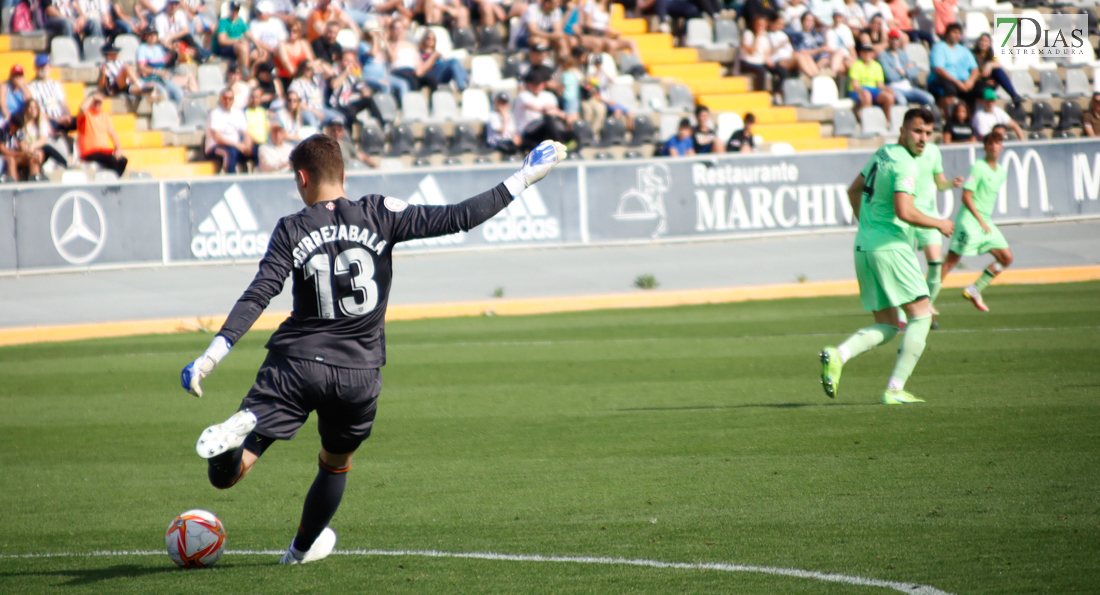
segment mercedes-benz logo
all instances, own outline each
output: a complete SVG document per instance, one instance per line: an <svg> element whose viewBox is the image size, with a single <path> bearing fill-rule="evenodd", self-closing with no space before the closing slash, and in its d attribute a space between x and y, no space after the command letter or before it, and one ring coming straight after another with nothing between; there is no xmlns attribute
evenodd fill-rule
<svg viewBox="0 0 1100 595"><path fill-rule="evenodd" d="M93 196L83 191L75 190L63 194L57 201L52 210L50 222L50 232L56 250L65 260L72 264L85 264L95 259L103 248L107 233L107 224L102 208ZM62 217L71 202L71 218ZM86 212L86 206L94 211L95 219L85 220L92 215Z"/></svg>

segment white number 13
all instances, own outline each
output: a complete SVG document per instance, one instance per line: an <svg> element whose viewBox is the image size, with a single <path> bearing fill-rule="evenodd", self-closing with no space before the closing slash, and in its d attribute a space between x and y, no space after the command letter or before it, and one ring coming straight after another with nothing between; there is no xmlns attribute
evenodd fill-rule
<svg viewBox="0 0 1100 595"><path fill-rule="evenodd" d="M326 253L315 254L304 266L304 279L314 278L319 311L322 318L330 319L335 318L335 308L337 303L345 316L361 316L367 314L377 306L378 298L378 288L373 278L375 271L373 259L369 252L362 248L352 248L337 254L333 268ZM351 275L351 294L334 301L332 274L339 275ZM357 265L357 273L352 265Z"/></svg>

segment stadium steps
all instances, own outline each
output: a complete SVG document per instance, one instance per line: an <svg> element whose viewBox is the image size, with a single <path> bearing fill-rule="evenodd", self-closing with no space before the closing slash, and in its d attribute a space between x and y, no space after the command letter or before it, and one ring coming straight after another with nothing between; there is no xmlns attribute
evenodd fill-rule
<svg viewBox="0 0 1100 595"><path fill-rule="evenodd" d="M644 52L654 50L663 50L673 48L673 38L671 34L659 33L638 33L636 34L623 34L624 38L634 40L638 46L640 52Z"/></svg>
<svg viewBox="0 0 1100 595"><path fill-rule="evenodd" d="M161 148L166 145L164 137L162 133L158 131L137 131L115 132L121 144L125 154L129 154L128 151L135 149Z"/></svg>
<svg viewBox="0 0 1100 595"><path fill-rule="evenodd" d="M687 65L699 63L698 51L693 48L671 48L667 49L640 49L640 57L644 65L648 66L663 65Z"/></svg>
<svg viewBox="0 0 1100 595"><path fill-rule="evenodd" d="M820 123L814 122L796 122L794 123L770 124L759 124L753 127L753 133L759 135L767 142L785 142L790 143L794 140L803 140L807 139L822 140Z"/></svg>
<svg viewBox="0 0 1100 595"><path fill-rule="evenodd" d="M186 159L188 147L156 147L154 148L144 148L124 149L123 153L129 160L128 169L147 171L149 166L165 166L169 168L177 168L184 165L189 165ZM173 173L174 177L181 175Z"/></svg>
<svg viewBox="0 0 1100 595"><path fill-rule="evenodd" d="M704 63L684 64L669 64L649 66L650 74L657 77L679 79L717 79L721 77L722 73L722 65L716 62L702 62Z"/></svg>
<svg viewBox="0 0 1100 595"><path fill-rule="evenodd" d="M755 115L757 125L770 124L780 124L797 123L799 120L796 108L788 107L770 107L772 108L745 110L744 111L732 110L726 111L733 111L743 118L750 111Z"/></svg>
<svg viewBox="0 0 1100 595"><path fill-rule="evenodd" d="M788 143L797 151L816 151L839 150L849 149L848 139L841 137L831 137L827 138L815 138L791 139L784 141L779 141Z"/></svg>
<svg viewBox="0 0 1100 595"><path fill-rule="evenodd" d="M701 95L696 98L697 103L704 105L716 112L736 112L740 113L750 111L772 109L770 93L764 92L750 92L748 93L713 95Z"/></svg>
<svg viewBox="0 0 1100 595"><path fill-rule="evenodd" d="M643 18L625 19L625 9L622 4L611 3L610 9L611 28L621 34L635 34L646 33L648 30L648 21Z"/></svg>
<svg viewBox="0 0 1100 595"><path fill-rule="evenodd" d="M690 79L686 78L679 81L690 89L695 96L720 94L728 94L747 93L750 89L750 85L749 80L745 77L725 77L721 78L697 79Z"/></svg>
<svg viewBox="0 0 1100 595"><path fill-rule="evenodd" d="M205 161L164 165L137 164L132 161L128 166L128 171L141 171L149 174L154 178L192 178L213 176L216 170L214 162Z"/></svg>

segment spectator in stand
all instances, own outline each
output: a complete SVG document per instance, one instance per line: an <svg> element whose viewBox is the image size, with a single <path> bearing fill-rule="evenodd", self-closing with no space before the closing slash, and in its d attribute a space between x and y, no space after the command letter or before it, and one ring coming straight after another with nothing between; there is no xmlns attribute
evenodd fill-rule
<svg viewBox="0 0 1100 595"><path fill-rule="evenodd" d="M443 26L446 17L454 28L468 28L470 23L470 11L461 0L426 0L423 4L423 10L426 24L432 26Z"/></svg>
<svg viewBox="0 0 1100 595"><path fill-rule="evenodd" d="M267 59L259 50L253 50L251 44L248 33L248 25L240 15L240 3L232 0L229 4L229 16L219 20L213 46L214 53L221 57L236 61L243 69L250 70L252 62L261 62Z"/></svg>
<svg viewBox="0 0 1100 595"><path fill-rule="evenodd" d="M754 20L756 16L761 15L768 19L780 12L781 8L784 8L787 3L775 0L745 0L737 10L739 16L743 17L746 23L750 23Z"/></svg>
<svg viewBox="0 0 1100 595"><path fill-rule="evenodd" d="M279 45L276 53L272 54L278 68L277 72L285 88L289 88L292 80L303 63L315 61L315 57L311 45L302 35L304 28L302 24L297 22L291 24L289 28L289 36L287 40Z"/></svg>
<svg viewBox="0 0 1100 595"><path fill-rule="evenodd" d="M388 48L384 32L379 29L370 29L368 41L362 42L359 47L358 57L363 69L362 77L373 90L384 93L393 93L397 98L399 105L404 95L409 91L409 85L406 80L389 74L387 67L388 63Z"/></svg>
<svg viewBox="0 0 1100 595"><path fill-rule="evenodd" d="M323 36L328 22L337 21L344 27L356 31L360 30L352 19L337 5L328 0L318 0L315 7L306 20L306 39L310 42L319 37Z"/></svg>
<svg viewBox="0 0 1100 595"><path fill-rule="evenodd" d="M143 32L142 39L143 43L139 46L136 53L137 71L143 82L152 84L156 87L159 94L167 96L178 108L182 106L185 89L176 81L177 77L188 90L197 90L197 83L194 79L194 75L187 71L182 75L173 74L172 67L176 57L174 53L169 51L162 45L158 43L159 32L151 27Z"/></svg>
<svg viewBox="0 0 1100 595"><path fill-rule="evenodd" d="M826 37L823 29L813 13L807 11L801 15L801 32L788 31L795 52L808 57L813 63L813 69L805 72L811 78L820 73L820 69L830 66L833 54L826 46Z"/></svg>
<svg viewBox="0 0 1100 595"><path fill-rule="evenodd" d="M227 75L226 86L233 91L234 99L233 108L243 110L248 104L250 99L251 91L250 85L244 79L240 68L238 65L230 63L226 69Z"/></svg>
<svg viewBox="0 0 1100 595"><path fill-rule="evenodd" d="M270 127L269 141L258 148L259 161L258 170L265 173L290 173L289 157L294 148L294 144L287 142L287 133L279 122L273 122Z"/></svg>
<svg viewBox="0 0 1100 595"><path fill-rule="evenodd" d="M379 164L378 160L363 151L353 142L342 122L334 121L329 126L329 135L338 142L346 168L353 169L377 168Z"/></svg>
<svg viewBox="0 0 1100 595"><path fill-rule="evenodd" d="M244 111L245 118L247 125L248 133L252 140L253 146L258 147L268 142L268 132L271 125L270 113L263 103L264 93L259 87L252 87L248 95L248 106ZM251 160L258 165L259 151L254 151Z"/></svg>
<svg viewBox="0 0 1100 595"><path fill-rule="evenodd" d="M571 37L564 33L564 20L559 0L541 0L530 3L518 22L519 32L516 39L516 46L520 48L527 48L541 42L549 44L562 56L567 55L571 49L574 41Z"/></svg>
<svg viewBox="0 0 1100 595"><path fill-rule="evenodd" d="M612 55L619 51L628 51L637 56L639 52L637 42L632 39L622 37L620 33L610 28L610 0L585 0L580 10L580 21L582 32L579 42L591 51L599 53L608 53Z"/></svg>
<svg viewBox="0 0 1100 595"><path fill-rule="evenodd" d="M561 88L562 108L566 115L566 122L572 127L574 122L581 119L581 110L582 92L586 91L584 82L585 76L580 67L580 60L586 56L585 47L577 46L572 51L570 55L563 60L561 72Z"/></svg>
<svg viewBox="0 0 1100 595"><path fill-rule="evenodd" d="M64 157L50 142L56 137L49 119L39 105L36 99L30 97L27 101L23 114L24 120L24 131L29 150L35 153L38 161L44 165L49 159L53 159L62 169L66 169L69 165Z"/></svg>
<svg viewBox="0 0 1100 595"><path fill-rule="evenodd" d="M864 10L868 17L872 19L874 15L881 15L889 29L889 23L891 23L894 19L892 10L889 4L884 0L876 0L873 2L864 2Z"/></svg>
<svg viewBox="0 0 1100 595"><path fill-rule="evenodd" d="M802 33L806 30L802 28L802 23L804 15L810 12L803 0L789 0L784 6L779 14L790 27L790 32ZM792 34L792 42L795 38ZM748 3L745 4L747 9Z"/></svg>
<svg viewBox="0 0 1100 595"><path fill-rule="evenodd" d="M973 128L970 123L969 111L966 103L961 102L954 105L950 117L944 127L943 134L943 144L960 143L969 143L977 141Z"/></svg>
<svg viewBox="0 0 1100 595"><path fill-rule="evenodd" d="M3 116L2 120L6 121L15 115L22 112L27 98L31 97L25 77L23 66L16 64L11 67L8 81L0 85L0 112Z"/></svg>
<svg viewBox="0 0 1100 595"><path fill-rule="evenodd" d="M996 93L993 89L987 88L982 91L982 94L976 104L976 109L971 122L975 134L981 138L993 131L995 125L1006 125L1015 135L1017 140L1023 140L1027 138L1021 127L1001 108L996 105Z"/></svg>
<svg viewBox="0 0 1100 595"><path fill-rule="evenodd" d="M73 3L73 8L79 16L85 19L86 23L85 29L90 37L108 37L113 39L117 35L128 31L116 28L112 5L110 0L78 0Z"/></svg>
<svg viewBox="0 0 1100 595"><path fill-rule="evenodd" d="M80 47L80 36L85 32L89 25L88 21L77 13L73 0L42 0L41 4L43 8L45 29L53 36L59 36L72 37Z"/></svg>
<svg viewBox="0 0 1100 595"><path fill-rule="evenodd" d="M743 120L743 128L733 133L726 146L726 152L731 153L739 152L744 153L750 153L756 151L755 140L752 130L755 123L755 115L751 113L747 113Z"/></svg>
<svg viewBox="0 0 1100 595"><path fill-rule="evenodd" d="M757 14L752 22L751 30L744 31L741 36L740 63L742 73L752 75L754 82L754 90L765 90L765 74L769 71L767 62L771 54L771 47L767 29L768 23L766 17Z"/></svg>
<svg viewBox="0 0 1100 595"><path fill-rule="evenodd" d="M38 54L35 59L36 69L36 78L29 83L28 88L30 95L36 99L43 111L49 119L54 130L60 132L67 132L75 130L76 123L69 109L64 91L60 83L49 78L50 67L50 58L48 54Z"/></svg>
<svg viewBox="0 0 1100 595"><path fill-rule="evenodd" d="M505 6L501 0L475 0L477 8L477 14L479 19L480 25L490 27L494 26L499 22L506 22L512 18L521 16L528 5L523 2L512 2L509 6Z"/></svg>
<svg viewBox="0 0 1100 595"><path fill-rule="evenodd" d="M868 27L870 19L866 14L860 3L855 0L844 0L844 4L836 10L843 13L845 19L845 23L854 31L861 30Z"/></svg>
<svg viewBox="0 0 1100 595"><path fill-rule="evenodd" d="M911 8L906 0L887 0L893 15L893 23L888 23L891 29L896 28L907 34L911 41L922 41L930 47L936 42L931 35L923 31L913 28L911 17L920 14L921 10L918 8Z"/></svg>
<svg viewBox="0 0 1100 595"><path fill-rule="evenodd" d="M840 12L842 16L845 15L845 5L844 0L811 0L809 7L811 12L813 12L820 23L832 23L835 12Z"/></svg>
<svg viewBox="0 0 1100 595"><path fill-rule="evenodd" d="M255 15L249 25L249 36L256 47L265 55L276 56L277 61L281 60L280 55L288 41L288 34L287 27L283 20L273 17L275 10L274 4L269 0L264 0L256 4Z"/></svg>
<svg viewBox="0 0 1100 595"><path fill-rule="evenodd" d="M153 21L157 15L165 11L167 0L137 0L134 4L134 12L146 21L149 22Z"/></svg>
<svg viewBox="0 0 1100 595"><path fill-rule="evenodd" d="M682 118L679 123L677 133L667 140L662 150L664 154L671 157L686 156L690 156L695 155L692 124L688 118Z"/></svg>
<svg viewBox="0 0 1100 595"><path fill-rule="evenodd" d="M328 81L331 92L329 98L329 106L344 116L337 120L349 123L355 122L359 113L366 109L370 114L380 125L384 125L384 119L372 96L371 88L360 78L361 69L357 60L355 50L348 49L344 52L336 74Z"/></svg>
<svg viewBox="0 0 1100 595"><path fill-rule="evenodd" d="M974 54L960 43L962 36L962 27L957 22L946 27L946 37L933 46L930 56L931 70L927 83L928 90L937 98L942 112L948 113L948 107L960 99L969 102L980 97L981 91L979 87L980 73Z"/></svg>
<svg viewBox="0 0 1100 595"><path fill-rule="evenodd" d="M489 148L500 151L506 155L519 154L522 141L517 131L516 122L511 110L509 96L504 92L499 92L494 99L494 110L490 115L486 131L486 141Z"/></svg>
<svg viewBox="0 0 1100 595"><path fill-rule="evenodd" d="M282 106L285 99L284 88L280 79L275 76L275 66L273 62L268 61L257 64L255 70L256 74L253 80L255 87L261 91L263 95L263 103L264 107L271 109L273 103L278 102L278 105L274 106L275 110Z"/></svg>
<svg viewBox="0 0 1100 595"><path fill-rule="evenodd" d="M406 28L410 27L413 21L418 15L423 16L423 0L414 0L409 2L410 6L406 6L406 0L372 0L372 10L375 14L382 15L381 24L387 31L393 20L398 20L402 21Z"/></svg>
<svg viewBox="0 0 1100 595"><path fill-rule="evenodd" d="M672 33L669 17L684 19L699 18L700 10L693 4L686 0L623 0L619 3L624 5L627 12L634 12L637 16L650 15L656 15L659 23L657 32L666 33Z"/></svg>
<svg viewBox="0 0 1100 595"><path fill-rule="evenodd" d="M983 33L976 42L972 50L979 72L980 86L996 89L999 85L1009 94L1014 102L1023 101L1015 89L1009 77L1000 64L992 49L992 40L989 34Z"/></svg>
<svg viewBox="0 0 1100 595"><path fill-rule="evenodd" d="M852 63L856 61L856 41L853 33L846 23L842 12L834 12L832 17L833 27L825 30L826 47L831 53L831 69L834 77L846 74Z"/></svg>
<svg viewBox="0 0 1100 595"><path fill-rule="evenodd" d="M127 94L135 98L139 98L144 95L152 95L156 93L155 85L142 81L135 66L124 62L119 59L120 49L109 42L102 49L106 59L100 68L98 83L99 90L108 97Z"/></svg>
<svg viewBox="0 0 1100 595"><path fill-rule="evenodd" d="M872 45L877 55L887 50L889 46L889 32L895 30L886 30L885 21L881 16L876 14L871 19L868 27L864 32L868 43Z"/></svg>
<svg viewBox="0 0 1100 595"><path fill-rule="evenodd" d="M335 65L341 61L344 48L337 41L337 37L340 31L340 24L334 21L327 23L324 35L316 39L310 44L312 53L317 60L320 60L330 65Z"/></svg>
<svg viewBox="0 0 1100 595"><path fill-rule="evenodd" d="M934 18L934 29L937 36L943 38L946 32L946 26L957 22L957 0L933 0Z"/></svg>
<svg viewBox="0 0 1100 595"><path fill-rule="evenodd" d="M286 132L290 141L296 143L316 133L319 122L319 118L304 108L304 104L296 91L290 90L286 96L286 107L277 113L277 120Z"/></svg>
<svg viewBox="0 0 1100 595"><path fill-rule="evenodd" d="M818 69L813 58L809 53L796 51L791 39L784 30L785 22L782 17L775 15L769 23L769 29L767 34L771 48L771 53L767 60L769 71L773 73L773 90L777 96L781 95L783 81L794 73L802 73L812 78L817 75Z"/></svg>
<svg viewBox="0 0 1100 595"><path fill-rule="evenodd" d="M528 152L545 140L553 140L567 145L576 141L575 134L570 131L565 121L565 113L559 109L557 97L546 90L546 85L553 73L545 67L539 66L532 69L525 79L523 88L518 94L515 102L514 113L517 129L520 133L522 151Z"/></svg>
<svg viewBox="0 0 1100 595"><path fill-rule="evenodd" d="M889 118L890 109L895 103L894 93L886 84L882 66L874 59L875 55L873 47L868 44L860 45L859 52L860 60L854 63L849 69L849 97L861 108L870 107L876 104L880 105Z"/></svg>
<svg viewBox="0 0 1100 595"><path fill-rule="evenodd" d="M323 91L317 80L312 61L302 61L299 65L297 75L288 88L288 92L295 91L301 99L303 108L314 115L320 124L324 125L333 120L344 121L344 115L340 112L329 107L325 104Z"/></svg>
<svg viewBox="0 0 1100 595"><path fill-rule="evenodd" d="M182 0L180 9L185 12L191 24L192 34L199 36L202 47L206 48L210 47L215 29L217 24L217 17L212 17L208 14L204 0Z"/></svg>
<svg viewBox="0 0 1100 595"><path fill-rule="evenodd" d="M235 174L239 163L247 161L254 151L253 139L249 133L247 120L242 110L233 107L235 97L232 89L226 88L221 93L218 104L208 115L204 147L204 151L208 159L221 162L223 174Z"/></svg>
<svg viewBox="0 0 1100 595"><path fill-rule="evenodd" d="M895 29L890 31L888 36L890 44L888 50L878 55L878 61L882 67L887 85L893 90L898 104L903 105L914 103L918 104L931 105L936 101L931 94L915 85L919 76L919 70L915 62L908 57L903 47L904 42L900 31Z"/></svg>
<svg viewBox="0 0 1100 595"><path fill-rule="evenodd" d="M556 64L550 52L550 45L544 42L538 42L529 47L526 57L518 66L517 73L521 81L534 66L539 65L544 66L552 70L556 70ZM571 55L575 56L579 53L587 57L588 49L580 45L580 49L575 48L571 51Z"/></svg>
<svg viewBox="0 0 1100 595"><path fill-rule="evenodd" d="M433 90L439 85L445 85L452 82L459 91L465 90L468 85L468 74L460 61L454 58L444 58L436 49L437 38L434 32L429 29L424 34L420 43L420 58L422 66L427 68L427 77L435 82L432 86Z"/></svg>
<svg viewBox="0 0 1100 595"><path fill-rule="evenodd" d="M25 130L24 116L21 112L12 116L6 123L4 127L4 133L0 137L3 143L0 147L0 157L4 159L6 173L15 181L41 181L41 155L30 149Z"/></svg>
<svg viewBox="0 0 1100 595"><path fill-rule="evenodd" d="M717 136L717 131L712 121L712 114L706 106L698 105L695 111L697 123L693 130L693 146L695 154L720 153L724 153L725 146Z"/></svg>
<svg viewBox="0 0 1100 595"><path fill-rule="evenodd" d="M1100 136L1100 92L1097 92L1092 95L1088 110L1083 115L1082 121L1083 125L1083 136L1088 137L1093 137Z"/></svg>
<svg viewBox="0 0 1100 595"><path fill-rule="evenodd" d="M387 45L388 61L390 65L390 74L406 81L410 90L417 91L423 86L434 88L436 81L428 73L430 67L426 66L421 59L419 49L406 38L407 29L401 20L394 20L390 26L390 33Z"/></svg>
<svg viewBox="0 0 1100 595"><path fill-rule="evenodd" d="M121 146L114 129L110 115L102 109L105 96L93 91L82 103L77 120L78 139L77 143L81 160L87 162L94 162L106 169L114 170L121 179L129 160L122 155Z"/></svg>
<svg viewBox="0 0 1100 595"><path fill-rule="evenodd" d="M591 57L587 75L594 94L606 107L606 113L624 121L627 127L632 129L633 119L629 117L631 112L628 107L615 101L612 97L610 90L614 83L602 53Z"/></svg>
<svg viewBox="0 0 1100 595"><path fill-rule="evenodd" d="M210 52L203 47L191 34L190 18L185 10L181 9L179 0L168 0L165 12L158 14L154 20L154 24L159 35L161 43L169 50L177 52L180 58L186 57L193 58L201 63L206 61L210 56Z"/></svg>

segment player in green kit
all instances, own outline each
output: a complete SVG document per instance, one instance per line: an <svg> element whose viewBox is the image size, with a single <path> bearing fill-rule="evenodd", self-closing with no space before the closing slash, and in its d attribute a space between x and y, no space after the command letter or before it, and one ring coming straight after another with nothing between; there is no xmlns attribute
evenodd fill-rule
<svg viewBox="0 0 1100 595"><path fill-rule="evenodd" d="M949 252L944 262L942 274L943 279L955 267L962 257L990 253L996 261L985 269L979 279L973 284L965 288L963 296L971 301L981 311L988 313L989 309L984 303L981 293L1003 269L1012 264L1013 256L1006 239L991 220L992 210L1007 176L1007 168L997 165L1003 149L1004 136L995 130L984 137L985 159L974 163L971 167L963 189L962 201L964 208L960 210L956 218L956 233L950 245Z"/></svg>
<svg viewBox="0 0 1100 595"><path fill-rule="evenodd" d="M827 396L836 397L843 365L850 359L889 341L899 332L898 306L906 312L909 321L895 365L882 399L885 404L923 402L903 389L922 353L931 322L927 285L914 252L910 225L936 229L949 237L954 229L951 221L928 216L914 206L918 169L915 158L921 155L932 137L934 117L922 107L906 111L897 145L887 145L878 150L848 190L854 214L860 222L853 251L863 310L873 312L875 324L858 331L839 346L826 346L819 355L823 366L822 381Z"/></svg>
<svg viewBox="0 0 1100 595"><path fill-rule="evenodd" d="M931 217L938 217L938 210L936 206L936 193L963 186L964 178L959 176L949 181L944 174L942 155L938 147L929 141L920 155L915 157L918 171L914 204L918 210ZM917 249L923 251L926 258L927 268L926 280L928 286L930 310L933 316L931 329L935 329L937 325L935 317L938 313L933 305L941 289L942 249L942 235L939 229L916 227L911 228L916 240Z"/></svg>

